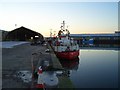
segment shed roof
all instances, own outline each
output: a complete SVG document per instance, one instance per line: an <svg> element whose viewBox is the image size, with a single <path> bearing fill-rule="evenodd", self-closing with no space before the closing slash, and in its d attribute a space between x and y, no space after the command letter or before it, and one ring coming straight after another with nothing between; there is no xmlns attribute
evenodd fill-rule
<svg viewBox="0 0 120 90"><path fill-rule="evenodd" d="M43 38L43 35L37 32L22 26L13 30L8 33L7 38L10 39L15 40L15 39L23 41L22 40L25 41L23 40L30 39L32 37L38 36L42 38Z"/></svg>

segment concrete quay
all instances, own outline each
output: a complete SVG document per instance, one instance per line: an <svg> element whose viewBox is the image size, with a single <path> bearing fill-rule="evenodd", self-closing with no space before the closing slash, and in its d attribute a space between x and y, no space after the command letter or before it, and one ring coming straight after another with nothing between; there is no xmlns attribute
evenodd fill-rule
<svg viewBox="0 0 120 90"><path fill-rule="evenodd" d="M49 73L53 72L53 73L58 80L58 84L56 88L69 88L74 89L74 85L72 83L70 79L66 74L67 72L62 66L52 49L48 44L48 46L44 45L39 45L33 46L29 44L31 43L26 43L28 44L24 44L16 46L12 48L2 48L2 88L35 88L35 86L37 83L38 77L35 77L35 73L36 75L39 67L40 66L42 66L44 76L49 77L46 80L47 86L49 83L49 78L50 80ZM46 49L49 49L50 51L51 52L46 52ZM49 86L48 87L49 89Z"/></svg>

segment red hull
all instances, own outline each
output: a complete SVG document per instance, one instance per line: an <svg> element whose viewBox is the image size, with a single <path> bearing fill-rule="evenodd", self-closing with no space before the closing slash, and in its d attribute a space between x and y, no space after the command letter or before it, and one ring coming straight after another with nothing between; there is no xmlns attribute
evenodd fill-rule
<svg viewBox="0 0 120 90"><path fill-rule="evenodd" d="M64 52L55 52L57 57L61 59L72 60L76 59L79 55L79 49L78 51L74 51Z"/></svg>

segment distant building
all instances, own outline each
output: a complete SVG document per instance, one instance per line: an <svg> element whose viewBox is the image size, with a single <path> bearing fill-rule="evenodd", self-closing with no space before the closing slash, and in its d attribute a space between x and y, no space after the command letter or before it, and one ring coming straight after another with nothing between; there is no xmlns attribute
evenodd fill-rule
<svg viewBox="0 0 120 90"><path fill-rule="evenodd" d="M32 39L30 38L34 39L36 36L39 37L40 40L43 40L43 35L30 29L26 28L22 26L20 27L15 29L9 32L6 37L7 40L12 40L25 41Z"/></svg>
<svg viewBox="0 0 120 90"><path fill-rule="evenodd" d="M116 33L106 34L70 34L70 36L77 40L79 41L77 42L83 42L81 41L86 40L93 39L94 41L94 43L103 43L103 44L107 43L111 44L109 43L115 43L116 44L120 43L120 32L118 31L114 32Z"/></svg>
<svg viewBox="0 0 120 90"><path fill-rule="evenodd" d="M101 40L102 39L108 39L106 40L111 39L117 39L113 37L118 37L116 38L120 37L120 33L115 33L113 34L70 34L70 36L77 39L78 37L78 39L89 38L97 39Z"/></svg>
<svg viewBox="0 0 120 90"><path fill-rule="evenodd" d="M4 41L8 33L8 31L2 30L0 30L0 41Z"/></svg>
<svg viewBox="0 0 120 90"><path fill-rule="evenodd" d="M115 34L119 34L120 36L120 31L115 31Z"/></svg>

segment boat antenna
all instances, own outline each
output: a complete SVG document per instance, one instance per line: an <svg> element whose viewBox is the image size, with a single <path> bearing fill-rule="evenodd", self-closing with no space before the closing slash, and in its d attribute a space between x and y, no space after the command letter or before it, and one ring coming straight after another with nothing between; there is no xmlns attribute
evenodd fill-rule
<svg viewBox="0 0 120 90"><path fill-rule="evenodd" d="M65 22L64 20L62 24L64 24L62 26L64 31L65 29Z"/></svg>
<svg viewBox="0 0 120 90"><path fill-rule="evenodd" d="M60 29L61 28L62 31L63 26L61 25Z"/></svg>

